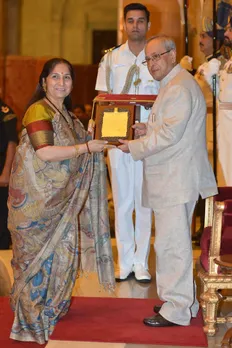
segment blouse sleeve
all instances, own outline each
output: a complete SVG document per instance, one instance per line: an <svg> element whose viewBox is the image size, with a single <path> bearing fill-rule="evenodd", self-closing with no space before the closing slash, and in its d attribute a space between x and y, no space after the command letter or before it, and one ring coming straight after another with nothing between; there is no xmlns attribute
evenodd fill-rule
<svg viewBox="0 0 232 348"><path fill-rule="evenodd" d="M30 106L25 115L23 119L23 125L26 129L32 145L35 151L41 148L48 146L54 146L54 133L52 123L52 118L53 116L51 111L47 109L44 105L39 103L35 103Z"/></svg>

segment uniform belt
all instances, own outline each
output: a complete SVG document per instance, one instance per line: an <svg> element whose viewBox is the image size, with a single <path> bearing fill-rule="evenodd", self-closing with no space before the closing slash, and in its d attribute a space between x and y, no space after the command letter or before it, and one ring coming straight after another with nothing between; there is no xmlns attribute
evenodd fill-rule
<svg viewBox="0 0 232 348"><path fill-rule="evenodd" d="M211 107L207 107L207 114L212 114L213 112L213 107L209 106Z"/></svg>
<svg viewBox="0 0 232 348"><path fill-rule="evenodd" d="M222 110L232 110L232 103L228 102L229 103L225 102L219 102L219 109Z"/></svg>

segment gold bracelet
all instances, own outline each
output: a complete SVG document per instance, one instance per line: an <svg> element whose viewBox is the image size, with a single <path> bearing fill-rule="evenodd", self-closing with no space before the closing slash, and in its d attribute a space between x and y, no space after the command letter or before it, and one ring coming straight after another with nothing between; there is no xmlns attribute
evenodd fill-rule
<svg viewBox="0 0 232 348"><path fill-rule="evenodd" d="M91 154L91 152L89 148L88 142L86 142L87 149L89 154Z"/></svg>
<svg viewBox="0 0 232 348"><path fill-rule="evenodd" d="M75 153L73 157L73 158L77 158L79 155L79 145L75 144L77 145L74 145Z"/></svg>

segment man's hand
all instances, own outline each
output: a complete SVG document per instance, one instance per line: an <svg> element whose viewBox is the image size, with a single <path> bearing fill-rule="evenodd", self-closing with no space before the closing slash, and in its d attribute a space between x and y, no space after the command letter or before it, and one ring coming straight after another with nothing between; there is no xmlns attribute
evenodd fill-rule
<svg viewBox="0 0 232 348"><path fill-rule="evenodd" d="M132 127L135 131L135 138L137 138L141 136L146 135L147 129L147 127L145 123L135 123Z"/></svg>
<svg viewBox="0 0 232 348"><path fill-rule="evenodd" d="M118 150L119 149L125 153L129 153L130 151L128 145L129 141L127 140L125 140L119 139L119 142L123 145L118 146Z"/></svg>

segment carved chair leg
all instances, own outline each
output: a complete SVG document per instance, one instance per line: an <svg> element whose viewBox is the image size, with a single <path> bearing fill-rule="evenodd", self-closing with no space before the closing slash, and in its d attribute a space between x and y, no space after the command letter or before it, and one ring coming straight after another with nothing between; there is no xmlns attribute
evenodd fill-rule
<svg viewBox="0 0 232 348"><path fill-rule="evenodd" d="M223 338L221 342L221 348L230 348L232 345L232 328L228 329Z"/></svg>
<svg viewBox="0 0 232 348"><path fill-rule="evenodd" d="M202 294L206 293L208 288L207 287L205 283L201 280L201 286L200 284L201 289L201 293ZM201 295L200 302L201 307L203 312L207 311L206 310L206 304L204 300L202 295Z"/></svg>
<svg viewBox="0 0 232 348"><path fill-rule="evenodd" d="M216 323L217 313L219 298L220 298L217 292L217 289L207 289L207 291L202 294L201 297L202 301L205 303L206 309L204 315L205 326L203 327L205 333L209 336L214 336L216 332Z"/></svg>

